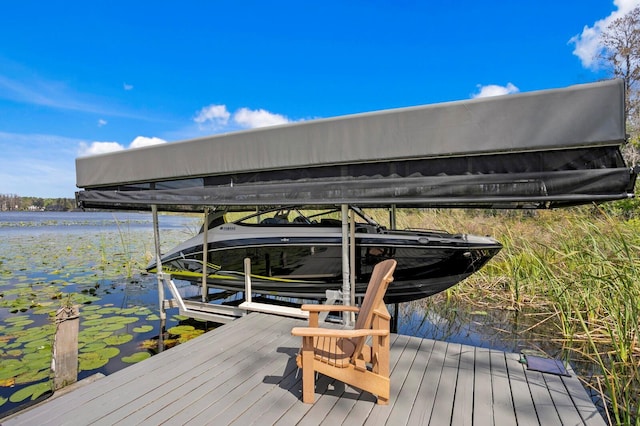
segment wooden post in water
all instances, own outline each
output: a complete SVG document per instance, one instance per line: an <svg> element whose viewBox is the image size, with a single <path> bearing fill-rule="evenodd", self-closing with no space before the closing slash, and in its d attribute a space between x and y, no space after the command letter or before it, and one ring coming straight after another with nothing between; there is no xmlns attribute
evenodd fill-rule
<svg viewBox="0 0 640 426"><path fill-rule="evenodd" d="M62 307L56 313L56 332L54 338L52 362L52 370L54 374L53 385L55 391L73 383L77 382L78 366L78 344L79 322L79 312L77 306L71 307Z"/></svg>

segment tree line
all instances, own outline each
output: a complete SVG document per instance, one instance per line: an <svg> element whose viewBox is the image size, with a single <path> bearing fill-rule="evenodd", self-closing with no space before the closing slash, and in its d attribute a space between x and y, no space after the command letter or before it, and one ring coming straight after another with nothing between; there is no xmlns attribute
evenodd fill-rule
<svg viewBox="0 0 640 426"><path fill-rule="evenodd" d="M0 194L0 211L26 211L30 210L39 211L68 211L76 208L76 204L74 199L66 198L48 198L19 196L15 194Z"/></svg>

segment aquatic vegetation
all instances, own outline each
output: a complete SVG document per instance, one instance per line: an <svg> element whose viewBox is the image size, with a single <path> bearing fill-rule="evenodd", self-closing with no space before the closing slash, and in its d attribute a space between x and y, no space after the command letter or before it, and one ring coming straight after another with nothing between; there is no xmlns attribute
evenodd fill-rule
<svg viewBox="0 0 640 426"><path fill-rule="evenodd" d="M11 402L18 403L30 398L31 400L35 400L44 394L51 391L51 385L48 383L38 383L23 388L13 394L9 399Z"/></svg>
<svg viewBox="0 0 640 426"><path fill-rule="evenodd" d="M150 357L152 355L148 352L137 352L133 354L125 357L122 357L121 360L126 363L136 363L141 361Z"/></svg>
<svg viewBox="0 0 640 426"><path fill-rule="evenodd" d="M153 239L149 220L120 222L120 232L116 229L113 218L97 223L90 220L81 224L77 222L37 225L29 223L7 225L0 220L0 333L0 414L30 400L36 399L51 389L50 375L52 344L55 327L53 319L56 310L64 304L80 305L80 329L78 340L80 379L99 371L108 373L124 367L122 357L127 359L139 350L137 341L143 341L159 334L161 320L157 314L157 284L154 277L142 274ZM164 246L171 247L185 237L180 229L163 230ZM59 229L64 225L66 230L59 232L43 232L43 227ZM177 320L170 318L167 326L179 324ZM82 226L83 232L73 231L76 226ZM133 360L140 360L144 356L136 355ZM143 222L147 229L140 229Z"/></svg>
<svg viewBox="0 0 640 426"><path fill-rule="evenodd" d="M132 329L133 332L138 333L145 333L150 331L153 330L153 326L149 325L145 325L137 327L136 327Z"/></svg>
<svg viewBox="0 0 640 426"><path fill-rule="evenodd" d="M196 329L193 325L181 325L169 328L167 331L170 335L177 335L178 342L182 343L198 336L204 333L204 330L200 329Z"/></svg>

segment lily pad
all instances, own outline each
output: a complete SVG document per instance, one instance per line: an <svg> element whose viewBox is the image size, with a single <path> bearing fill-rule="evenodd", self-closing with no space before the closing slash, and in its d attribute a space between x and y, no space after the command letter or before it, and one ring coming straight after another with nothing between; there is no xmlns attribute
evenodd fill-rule
<svg viewBox="0 0 640 426"><path fill-rule="evenodd" d="M79 362L79 370L84 371L92 370L100 368L104 366L109 362L109 358L104 357L99 354L95 352L90 353L83 353L79 354L78 358Z"/></svg>
<svg viewBox="0 0 640 426"><path fill-rule="evenodd" d="M129 334L120 334L112 336L111 336L103 340L109 345L120 345L128 342L132 340L133 339L133 335Z"/></svg>
<svg viewBox="0 0 640 426"><path fill-rule="evenodd" d="M148 358L151 356L148 352L137 352L129 356L123 357L122 356L121 360L126 363L136 363Z"/></svg>
<svg viewBox="0 0 640 426"><path fill-rule="evenodd" d="M136 333L143 333L148 332L154 329L154 327L150 325L144 325L137 327L133 328L133 330L132 331Z"/></svg>
<svg viewBox="0 0 640 426"><path fill-rule="evenodd" d="M97 342L88 343L81 347L79 347L79 351L84 353L89 352L94 352L99 351L107 347L107 343L103 341L95 341Z"/></svg>
<svg viewBox="0 0 640 426"><path fill-rule="evenodd" d="M31 385L21 389L11 395L9 399L11 402L18 403L23 401L30 397L32 401L36 399L46 393L51 391L51 382L44 382Z"/></svg>
<svg viewBox="0 0 640 426"><path fill-rule="evenodd" d="M25 384L38 381L49 378L51 373L50 368L50 364L47 364L43 369L26 372L16 376L15 380L15 384Z"/></svg>
<svg viewBox="0 0 640 426"><path fill-rule="evenodd" d="M195 327L188 325L178 325L180 326L175 326L168 329L168 333L176 335L180 335L193 332L195 329Z"/></svg>
<svg viewBox="0 0 640 426"><path fill-rule="evenodd" d="M3 364L9 362L13 361L17 361L16 363L12 363L14 368L7 368L6 369L4 365L0 370L0 380L3 380L13 378L20 374L24 373L28 371L28 367L24 365L18 360L12 359L7 360L3 360Z"/></svg>
<svg viewBox="0 0 640 426"><path fill-rule="evenodd" d="M100 351L99 352L102 357L110 359L115 357L119 355L121 351L120 350L120 349L115 347L109 346L111 347L107 347Z"/></svg>

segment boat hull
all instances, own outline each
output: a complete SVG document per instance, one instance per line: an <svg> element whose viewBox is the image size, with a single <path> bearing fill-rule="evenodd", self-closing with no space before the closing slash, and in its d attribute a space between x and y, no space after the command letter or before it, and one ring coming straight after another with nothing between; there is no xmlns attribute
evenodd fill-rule
<svg viewBox="0 0 640 426"><path fill-rule="evenodd" d="M224 239L214 238L208 243L207 270L207 282L209 286L230 291L245 291L244 258L251 258L251 279L253 292L309 300L320 300L326 298L326 290L338 290L342 288L342 248L340 234L336 231L333 235L294 235ZM363 296L373 268L377 262L393 257L398 263L393 280L384 299L388 303L399 303L428 297L449 288L477 271L500 250L501 245L494 239L462 235L445 237L435 233L398 232L382 234L356 234L355 290L357 297ZM163 268L175 277L200 285L202 281L202 236L198 236L162 258Z"/></svg>

